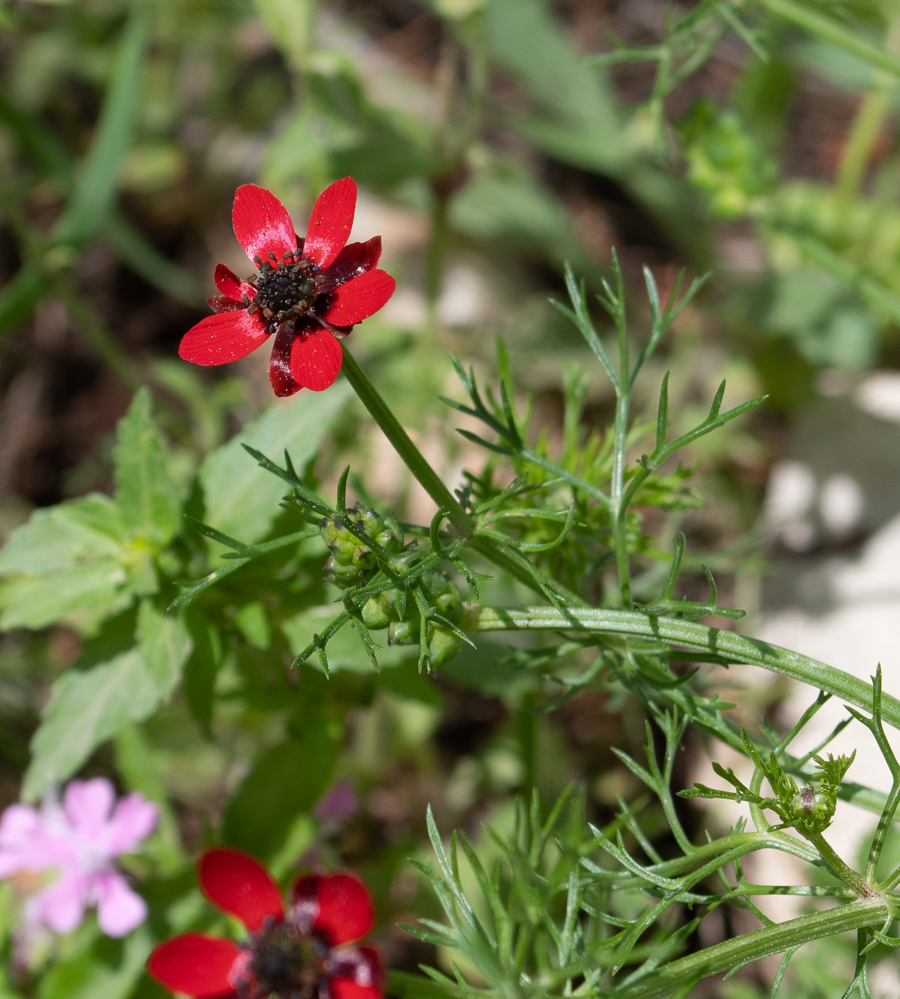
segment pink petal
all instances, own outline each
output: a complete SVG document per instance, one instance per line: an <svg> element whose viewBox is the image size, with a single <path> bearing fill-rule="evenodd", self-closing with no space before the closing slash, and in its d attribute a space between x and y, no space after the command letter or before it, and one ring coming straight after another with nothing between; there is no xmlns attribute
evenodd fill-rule
<svg viewBox="0 0 900 999"><path fill-rule="evenodd" d="M198 864L198 878L202 890L208 899L221 910L238 918L253 932L258 931L268 917L282 918L284 913L280 892L266 869L251 856L240 851L224 847L216 847L205 851Z"/></svg>
<svg viewBox="0 0 900 999"><path fill-rule="evenodd" d="M381 236L376 236L365 242L358 242L347 244L325 274L321 290L323 294L333 291L337 287L371 270L376 267L381 255Z"/></svg>
<svg viewBox="0 0 900 999"><path fill-rule="evenodd" d="M5 879L23 869L20 853L7 853L0 850L0 879Z"/></svg>
<svg viewBox="0 0 900 999"><path fill-rule="evenodd" d="M156 805L148 801L140 793L132 793L119 800L106 831L108 855L112 857L134 850L141 840L151 833L158 818L158 809Z"/></svg>
<svg viewBox="0 0 900 999"><path fill-rule="evenodd" d="M93 879L93 893L98 909L98 924L103 933L111 937L119 938L124 936L144 921L147 914L147 906L143 899L130 889L122 876L112 870L96 874Z"/></svg>
<svg viewBox="0 0 900 999"><path fill-rule="evenodd" d="M269 190L250 184L239 187L236 192L233 208L233 224L235 236L249 258L255 262L257 257L264 261L270 259L268 254L274 254L276 262L280 262L286 253L292 252L296 247L294 228L289 214L281 202Z"/></svg>
<svg viewBox="0 0 900 999"><path fill-rule="evenodd" d="M111 782L104 778L97 778L87 781L71 780L65 791L63 801L66 816L74 828L89 841L95 841L100 838L110 814L115 798L115 792Z"/></svg>
<svg viewBox="0 0 900 999"><path fill-rule="evenodd" d="M343 353L340 343L330 332L324 329L318 330L312 329L305 335L301 334L296 335L291 348L290 363L291 374L296 383L317 392L331 387L342 367Z"/></svg>
<svg viewBox="0 0 900 999"><path fill-rule="evenodd" d="M327 269L336 259L346 243L352 228L357 197L357 186L353 178L344 178L333 183L318 197L313 208L303 250L303 257L318 265L321 270Z"/></svg>
<svg viewBox="0 0 900 999"><path fill-rule="evenodd" d="M83 922L84 910L90 886L86 878L79 875L69 875L54 883L41 891L30 900L37 919L57 933L66 934L75 930Z"/></svg>
<svg viewBox="0 0 900 999"><path fill-rule="evenodd" d="M270 359L269 368L269 379L276 396L282 398L291 396L300 390L302 386L295 381L290 371L291 349L296 334L289 324L281 326L276 334Z"/></svg>
<svg viewBox="0 0 900 999"><path fill-rule="evenodd" d="M148 973L166 989L200 999L217 999L235 994L229 979L229 972L241 951L233 941L194 933L181 935L159 945L151 954L146 965Z"/></svg>
<svg viewBox="0 0 900 999"><path fill-rule="evenodd" d="M269 335L268 326L256 315L251 315L244 309L206 317L185 334L179 347L179 356L186 360L205 366L219 365L235 361L249 354L263 343Z"/></svg>
<svg viewBox="0 0 900 999"><path fill-rule="evenodd" d="M219 291L225 296L237 302L241 303L245 294L251 301L255 296L256 290L253 285L237 277L226 265L220 263L215 267L214 280Z"/></svg>
<svg viewBox="0 0 900 999"><path fill-rule="evenodd" d="M372 270L361 275L336 288L331 297L331 302L323 318L332 325L345 327L353 325L366 319L384 306L393 293L396 283L392 277L382 270Z"/></svg>
<svg viewBox="0 0 900 999"><path fill-rule="evenodd" d="M68 823L56 805L57 814L50 818L29 806L16 804L7 808L0 819L0 878L6 877L18 870L39 871L62 864L75 862L78 856L75 835L69 828Z"/></svg>
<svg viewBox="0 0 900 999"><path fill-rule="evenodd" d="M18 849L28 844L39 825L39 815L33 807L21 804L14 804L5 809L0 819L0 850L7 849Z"/></svg>

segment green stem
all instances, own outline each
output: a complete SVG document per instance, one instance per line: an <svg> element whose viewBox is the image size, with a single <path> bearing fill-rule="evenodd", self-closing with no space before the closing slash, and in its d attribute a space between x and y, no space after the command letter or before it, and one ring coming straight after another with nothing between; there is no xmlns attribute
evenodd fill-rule
<svg viewBox="0 0 900 999"><path fill-rule="evenodd" d="M438 325L437 316L437 308L441 293L448 232L449 187L445 178L438 178L432 183L433 199L431 218L431 230L426 259L425 282L425 295L427 315L427 322L433 337Z"/></svg>
<svg viewBox="0 0 900 999"><path fill-rule="evenodd" d="M850 205L859 191L869 162L869 158L884 124L891 102L889 93L885 90L870 92L865 96L851 128L838 171L837 190L839 200L846 206Z"/></svg>
<svg viewBox="0 0 900 999"><path fill-rule="evenodd" d="M447 517L462 537L467 537L474 530L475 524L424 457L399 422L383 398L364 373L343 342L343 372L360 399L411 472L438 506L447 512Z"/></svg>
<svg viewBox="0 0 900 999"><path fill-rule="evenodd" d="M631 494L625 492L624 479L626 440L628 425L629 403L629 392L623 385L622 389L617 393L617 402L614 429L614 461L612 479L611 499L613 511L613 520L612 527L615 558L621 603L626 610L632 610L632 601L630 583L629 560L626 530L628 502ZM622 367L622 379L627 378L627 354Z"/></svg>
<svg viewBox="0 0 900 999"><path fill-rule="evenodd" d="M673 961L630 985L613 989L606 993L609 999L668 999L681 986L736 968L753 961L779 954L814 940L833 937L844 932L882 925L893 911L887 903L861 900L821 912L804 915L798 918L750 932Z"/></svg>
<svg viewBox="0 0 900 999"><path fill-rule="evenodd" d="M847 865L820 833L806 835L807 839L815 845L823 859L829 866L837 877L864 899L877 900L881 898L880 894L859 874Z"/></svg>
<svg viewBox="0 0 900 999"><path fill-rule="evenodd" d="M581 631L601 635L643 638L710 654L725 662L758 666L802 682L813 688L822 690L864 711L870 711L872 703L871 685L836 668L788 649L731 632L709 627L697 622L665 617L656 617L633 611L568 608L564 612L548 607L503 608L471 605L467 609L467 617L463 626L469 633L517 630ZM895 728L900 729L900 700L885 694L882 699L882 719Z"/></svg>

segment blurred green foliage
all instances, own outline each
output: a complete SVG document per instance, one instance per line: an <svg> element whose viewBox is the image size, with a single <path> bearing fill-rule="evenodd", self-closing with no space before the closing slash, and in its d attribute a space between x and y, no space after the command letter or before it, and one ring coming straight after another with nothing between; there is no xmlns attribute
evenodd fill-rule
<svg viewBox="0 0 900 999"><path fill-rule="evenodd" d="M378 675L349 626L328 643L329 682L315 664L286 670L338 613L317 528L278 506L289 485L253 463L242 443L279 462L287 449L302 485L331 490L344 462L380 475L401 520L416 503L411 486L386 460L342 388L265 412L237 379L204 379L172 359L178 335L202 314L213 262L228 253L227 210L235 184L258 180L299 210L333 178L353 174L382 218L401 218L391 267L416 307L370 323L355 337L399 413L421 432L446 426L433 405L449 371L444 345L484 368L500 328L509 344L516 406L531 390L535 408L517 413L535 457L596 490L612 470L611 393L584 372L588 349L545 302L562 287L565 261L597 292L617 242L635 315L650 324L634 278L646 258L663 287L680 265L712 276L665 344L673 437L693 427L726 367L745 398L764 390L785 415L812 398L817 372L835 367L856 374L893 360L900 315L900 153L893 130L900 65L897 11L883 1L701 0L688 11L654 2L652 31L613 4L607 19L626 39L586 29L575 7L542 0L413 0L370 4L319 0L64 0L0 5L0 335L4 336L3 390L40 362L42 309L58 303L96 366L136 392L100 474L100 491L36 511L0 553L0 748L5 799L34 798L84 765L158 801L163 815L141 875L153 922L120 947L89 927L58 945L43 979L0 979L1 994L151 999L160 992L139 975L151 938L210 922L187 870L187 858L215 838L254 851L285 878L296 859L361 867L372 882L381 915L437 910L402 874L405 855L422 852L425 800L435 800L442 827L509 812L511 795L534 784L546 799L578 772L589 784L588 805L608 820L618 793L635 793L633 771L615 771L610 745L632 741L623 694L607 714L601 656L544 638L464 647L433 682L414 670L423 607L406 616L413 645L378 650ZM470 449L444 442L443 464L468 468L464 489L476 503L492 503L516 474L531 477L493 526L528 547L542 576L596 604L611 602L609 512L529 458L473 466ZM690 465L653 480L623 527L640 564L634 596L649 601L665 581L670 539L702 503L689 475L714 494L732 496L725 526L704 520L696 536L734 542L755 516L766 447L732 424L718 441L693 445ZM316 817L314 807L336 778L351 777L365 803L343 824ZM450 308L462 263L488 290L461 322ZM482 584L496 604L521 599L522 584L505 577ZM426 642L458 652L459 638L424 622ZM455 595L430 578L427 597L456 613ZM154 329L136 348L123 332L136 315ZM0 897L0 935L7 941L16 901ZM383 934L409 969L423 956ZM635 407L653 420L657 400L637 391ZM535 715L543 694L556 713ZM365 478L351 484L366 507Z"/></svg>

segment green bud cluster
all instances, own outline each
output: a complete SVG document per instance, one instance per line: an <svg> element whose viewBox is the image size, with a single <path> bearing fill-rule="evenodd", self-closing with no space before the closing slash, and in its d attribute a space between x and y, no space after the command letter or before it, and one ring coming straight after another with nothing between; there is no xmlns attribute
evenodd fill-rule
<svg viewBox="0 0 900 999"><path fill-rule="evenodd" d="M430 572L422 577L422 589L429 605L445 619L455 625L460 623L463 613L463 603L458 587L449 575L441 572ZM437 621L429 620L426 626L427 654L432 668L440 666L454 656L460 649L462 641L458 635ZM420 640L420 617L416 613L413 620L403 621L389 629L389 641L393 644L406 644Z"/></svg>
<svg viewBox="0 0 900 999"><path fill-rule="evenodd" d="M343 588L362 583L377 570L377 561L373 550L350 531L340 518L325 518L320 525L321 535L331 554L324 566L326 579ZM403 550L404 540L402 528L392 515L381 517L371 508L364 511L357 505L347 510L347 516L356 528L374 540L378 545L392 553L399 553Z"/></svg>
<svg viewBox="0 0 900 999"><path fill-rule="evenodd" d="M361 612L364 624L371 629L388 628L388 642L393 645L413 645L421 640L421 614L413 598L406 595L396 588L392 588L368 599ZM421 591L428 605L449 622L458 625L463 617L463 603L459 589L450 576L441 572L430 572L423 575L420 581ZM459 651L461 640L454 632L439 622L430 619L426 626L427 653L432 666L440 666Z"/></svg>

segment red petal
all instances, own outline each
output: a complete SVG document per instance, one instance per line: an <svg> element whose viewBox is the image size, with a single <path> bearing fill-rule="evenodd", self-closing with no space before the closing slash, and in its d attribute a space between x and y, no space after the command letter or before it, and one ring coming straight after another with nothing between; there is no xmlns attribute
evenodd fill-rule
<svg viewBox="0 0 900 999"><path fill-rule="evenodd" d="M238 278L226 265L220 263L215 267L214 280L217 287L223 295L237 302L242 302L244 294L251 300L255 297L256 290L252 285Z"/></svg>
<svg viewBox="0 0 900 999"><path fill-rule="evenodd" d="M229 297L224 295L218 295L207 298L207 302L210 308L216 313L231 312L247 308L241 302L235 301Z"/></svg>
<svg viewBox="0 0 900 999"><path fill-rule="evenodd" d="M319 877L316 889L316 900L318 904L318 912L314 924L314 929L324 933L333 946L360 939L368 933L374 924L374 910L369 890L361 880L348 872Z"/></svg>
<svg viewBox="0 0 900 999"><path fill-rule="evenodd" d="M295 235L292 221L285 207L271 192L255 185L242 185L236 192L233 208L233 225L236 238L250 259L255 261L256 256L265 261L270 253L274 253L277 261L281 261L285 253L292 252L296 247Z"/></svg>
<svg viewBox="0 0 900 999"><path fill-rule="evenodd" d="M207 317L197 324L185 334L179 347L179 356L194 363L207 366L229 363L246 356L262 344L269 335L268 327L257 315L250 315L244 308Z"/></svg>
<svg viewBox="0 0 900 999"><path fill-rule="evenodd" d="M343 352L340 343L329 331L312 329L305 336L297 334L292 345L290 359L290 369L292 377L300 386L316 391L322 391L333 384L342 366Z"/></svg>
<svg viewBox="0 0 900 999"><path fill-rule="evenodd" d="M227 978L240 949L233 941L196 934L185 934L160 944L151 954L146 965L148 973L167 990L202 999L233 996L235 991Z"/></svg>
<svg viewBox="0 0 900 999"><path fill-rule="evenodd" d="M372 315L384 306L394 292L396 281L384 271L372 270L343 284L332 293L332 300L323 318L332 325L349 326L358 323Z"/></svg>
<svg viewBox="0 0 900 999"><path fill-rule="evenodd" d="M276 334L269 365L269 376L270 382L277 397L288 397L301 390L301 386L293 378L290 365L291 357L291 347L296 335L294 329L288 324L281 326Z"/></svg>
<svg viewBox="0 0 900 999"><path fill-rule="evenodd" d="M265 868L249 855L231 848L217 847L204 852L198 864L198 880L202 890L208 899L221 910L238 918L253 932L260 929L267 917L282 919L284 912L279 890Z"/></svg>
<svg viewBox="0 0 900 999"><path fill-rule="evenodd" d="M334 182L318 197L313 208L303 250L303 257L315 263L323 270L327 269L335 260L346 243L353 225L357 195L357 185L351 177Z"/></svg>
<svg viewBox="0 0 900 999"><path fill-rule="evenodd" d="M329 983L329 991L330 999L380 999L383 993L380 987L372 985L367 986L361 985L350 979L332 978Z"/></svg>
<svg viewBox="0 0 900 999"><path fill-rule="evenodd" d="M327 272L321 290L323 294L333 291L337 287L373 269L377 264L381 255L381 236L376 236L366 242L358 242L347 245L340 253Z"/></svg>

